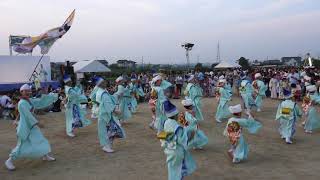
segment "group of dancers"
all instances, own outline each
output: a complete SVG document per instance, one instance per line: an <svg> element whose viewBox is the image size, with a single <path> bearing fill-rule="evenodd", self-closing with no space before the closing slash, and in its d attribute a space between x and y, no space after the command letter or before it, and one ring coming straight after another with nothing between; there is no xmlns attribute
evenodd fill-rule
<svg viewBox="0 0 320 180"><path fill-rule="evenodd" d="M197 83L197 78L190 73L188 83L184 91L185 99L181 102L184 108L181 113L166 95L166 90L172 84L165 80L164 74L155 74L150 84L152 88L149 103L152 114L152 121L149 126L154 129L167 157L168 175L168 180L179 180L195 171L196 164L191 154L190 149L202 149L208 142L208 138L199 126L204 119L201 102L203 91ZM234 164L247 159L249 150L248 145L243 136L244 129L253 134L257 133L263 124L253 117L251 113L254 107L260 113L267 88L262 79L261 73L257 73L253 82L247 81L245 75L241 76L242 81L240 87L242 105L229 106L233 92L231 86L223 76L219 77L219 82L216 88L216 96L218 103L215 117L217 122L228 121L223 134L230 140L230 148L227 152ZM127 80L121 76L116 79L117 91L111 95L107 90L107 83L102 77L95 77L95 86L89 97L93 104L91 118L98 118L98 136L102 150L107 153L113 153L113 142L115 138L125 138L125 133L121 124L131 118L133 113L137 110L137 96L144 96L142 89L138 86L135 79ZM41 157L46 161L55 161L53 157L49 155L51 151L49 142L43 135L40 130L42 123L36 120L33 111L48 106L57 100L58 95L54 93L44 94L39 98L31 98L31 87L26 83L20 88L21 98L18 104L19 118L17 125L17 144L10 154L5 166L10 170L16 169L12 161L21 158L37 158ZM305 119L303 123L306 132L311 134L314 129L320 128L320 123L315 106L320 100L319 96L314 85L308 85L306 89L308 93L302 104L303 112L295 101L293 94L289 91L284 92L284 101L280 102L275 118L279 123L280 136L287 144L291 144L295 132L297 119L304 115ZM66 126L66 134L72 138L76 136L75 129L90 125L91 121L86 118L86 109L81 109L81 104L88 101L80 86L73 86L70 76L66 76L64 80L66 98L65 102ZM242 116L244 111L247 117Z"/></svg>

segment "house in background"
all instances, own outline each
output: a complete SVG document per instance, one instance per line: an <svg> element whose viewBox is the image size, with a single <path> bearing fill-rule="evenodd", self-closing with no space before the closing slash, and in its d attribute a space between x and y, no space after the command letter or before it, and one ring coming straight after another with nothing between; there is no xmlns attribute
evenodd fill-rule
<svg viewBox="0 0 320 180"><path fill-rule="evenodd" d="M265 66L268 65L283 65L283 63L279 60L266 60L262 62L261 65Z"/></svg>
<svg viewBox="0 0 320 180"><path fill-rule="evenodd" d="M135 61L127 60L118 60L117 62L117 66L123 68L135 68L136 66L136 62Z"/></svg>
<svg viewBox="0 0 320 180"><path fill-rule="evenodd" d="M282 56L281 61L284 65L291 66L301 66L303 62L302 63L302 58L300 57L283 57Z"/></svg>

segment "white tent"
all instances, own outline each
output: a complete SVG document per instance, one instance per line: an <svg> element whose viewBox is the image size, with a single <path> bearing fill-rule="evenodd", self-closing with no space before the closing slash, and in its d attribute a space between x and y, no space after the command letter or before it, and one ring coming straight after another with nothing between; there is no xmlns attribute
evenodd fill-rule
<svg viewBox="0 0 320 180"><path fill-rule="evenodd" d="M213 68L236 68L241 67L238 63L232 62L223 61L221 62L217 65Z"/></svg>
<svg viewBox="0 0 320 180"><path fill-rule="evenodd" d="M80 73L95 72L111 72L111 70L107 67L98 61L94 60L90 60L92 61L80 61L76 63L73 66L75 74L76 73Z"/></svg>

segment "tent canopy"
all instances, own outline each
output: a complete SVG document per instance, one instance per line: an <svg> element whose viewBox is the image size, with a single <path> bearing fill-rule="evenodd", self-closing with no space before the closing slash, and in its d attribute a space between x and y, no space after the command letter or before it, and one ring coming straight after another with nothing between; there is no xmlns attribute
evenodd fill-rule
<svg viewBox="0 0 320 180"><path fill-rule="evenodd" d="M241 67L238 63L232 62L223 61L221 62L217 65L213 68L236 68Z"/></svg>
<svg viewBox="0 0 320 180"><path fill-rule="evenodd" d="M75 74L76 73L80 73L95 72L111 72L111 70L107 67L98 61L94 60L90 60L92 61L80 61L76 63L73 66Z"/></svg>

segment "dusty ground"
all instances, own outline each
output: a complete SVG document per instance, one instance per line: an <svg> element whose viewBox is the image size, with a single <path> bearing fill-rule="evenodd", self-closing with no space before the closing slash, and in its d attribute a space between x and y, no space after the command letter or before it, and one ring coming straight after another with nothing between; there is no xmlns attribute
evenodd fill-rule
<svg viewBox="0 0 320 180"><path fill-rule="evenodd" d="M155 137L155 133L148 128L150 114L147 104L141 104L138 112L131 121L124 125L127 135L126 140L116 141L114 148L117 152L113 154L105 154L99 147L97 136L96 120L90 127L79 130L76 138L72 139L67 138L64 132L65 123L63 113L51 113L37 117L44 122L46 126L42 130L52 145L53 155L57 158L57 162L43 162L39 160L19 160L15 162L17 170L13 172L8 172L3 165L10 151L14 147L16 142L15 131L10 122L5 120L0 120L0 180L7 180L74 180L110 180L125 179L162 180L167 179L167 172L164 155L159 142ZM256 135L244 134L250 145L249 160L234 166L227 157L228 141L222 134L225 124L215 124L214 117L216 106L216 99L203 99L205 120L201 126L209 138L209 144L201 151L192 151L193 156L196 160L198 168L195 173L185 179L217 179L286 179L290 180L297 179L319 179L320 161L320 133L316 132L312 135L305 134L299 126L293 145L286 145L279 137L277 130L277 124L274 120L277 101L267 100L262 113L256 115L263 123L263 129ZM239 102L239 98L234 98L231 104ZM172 101L181 108L180 101Z"/></svg>

